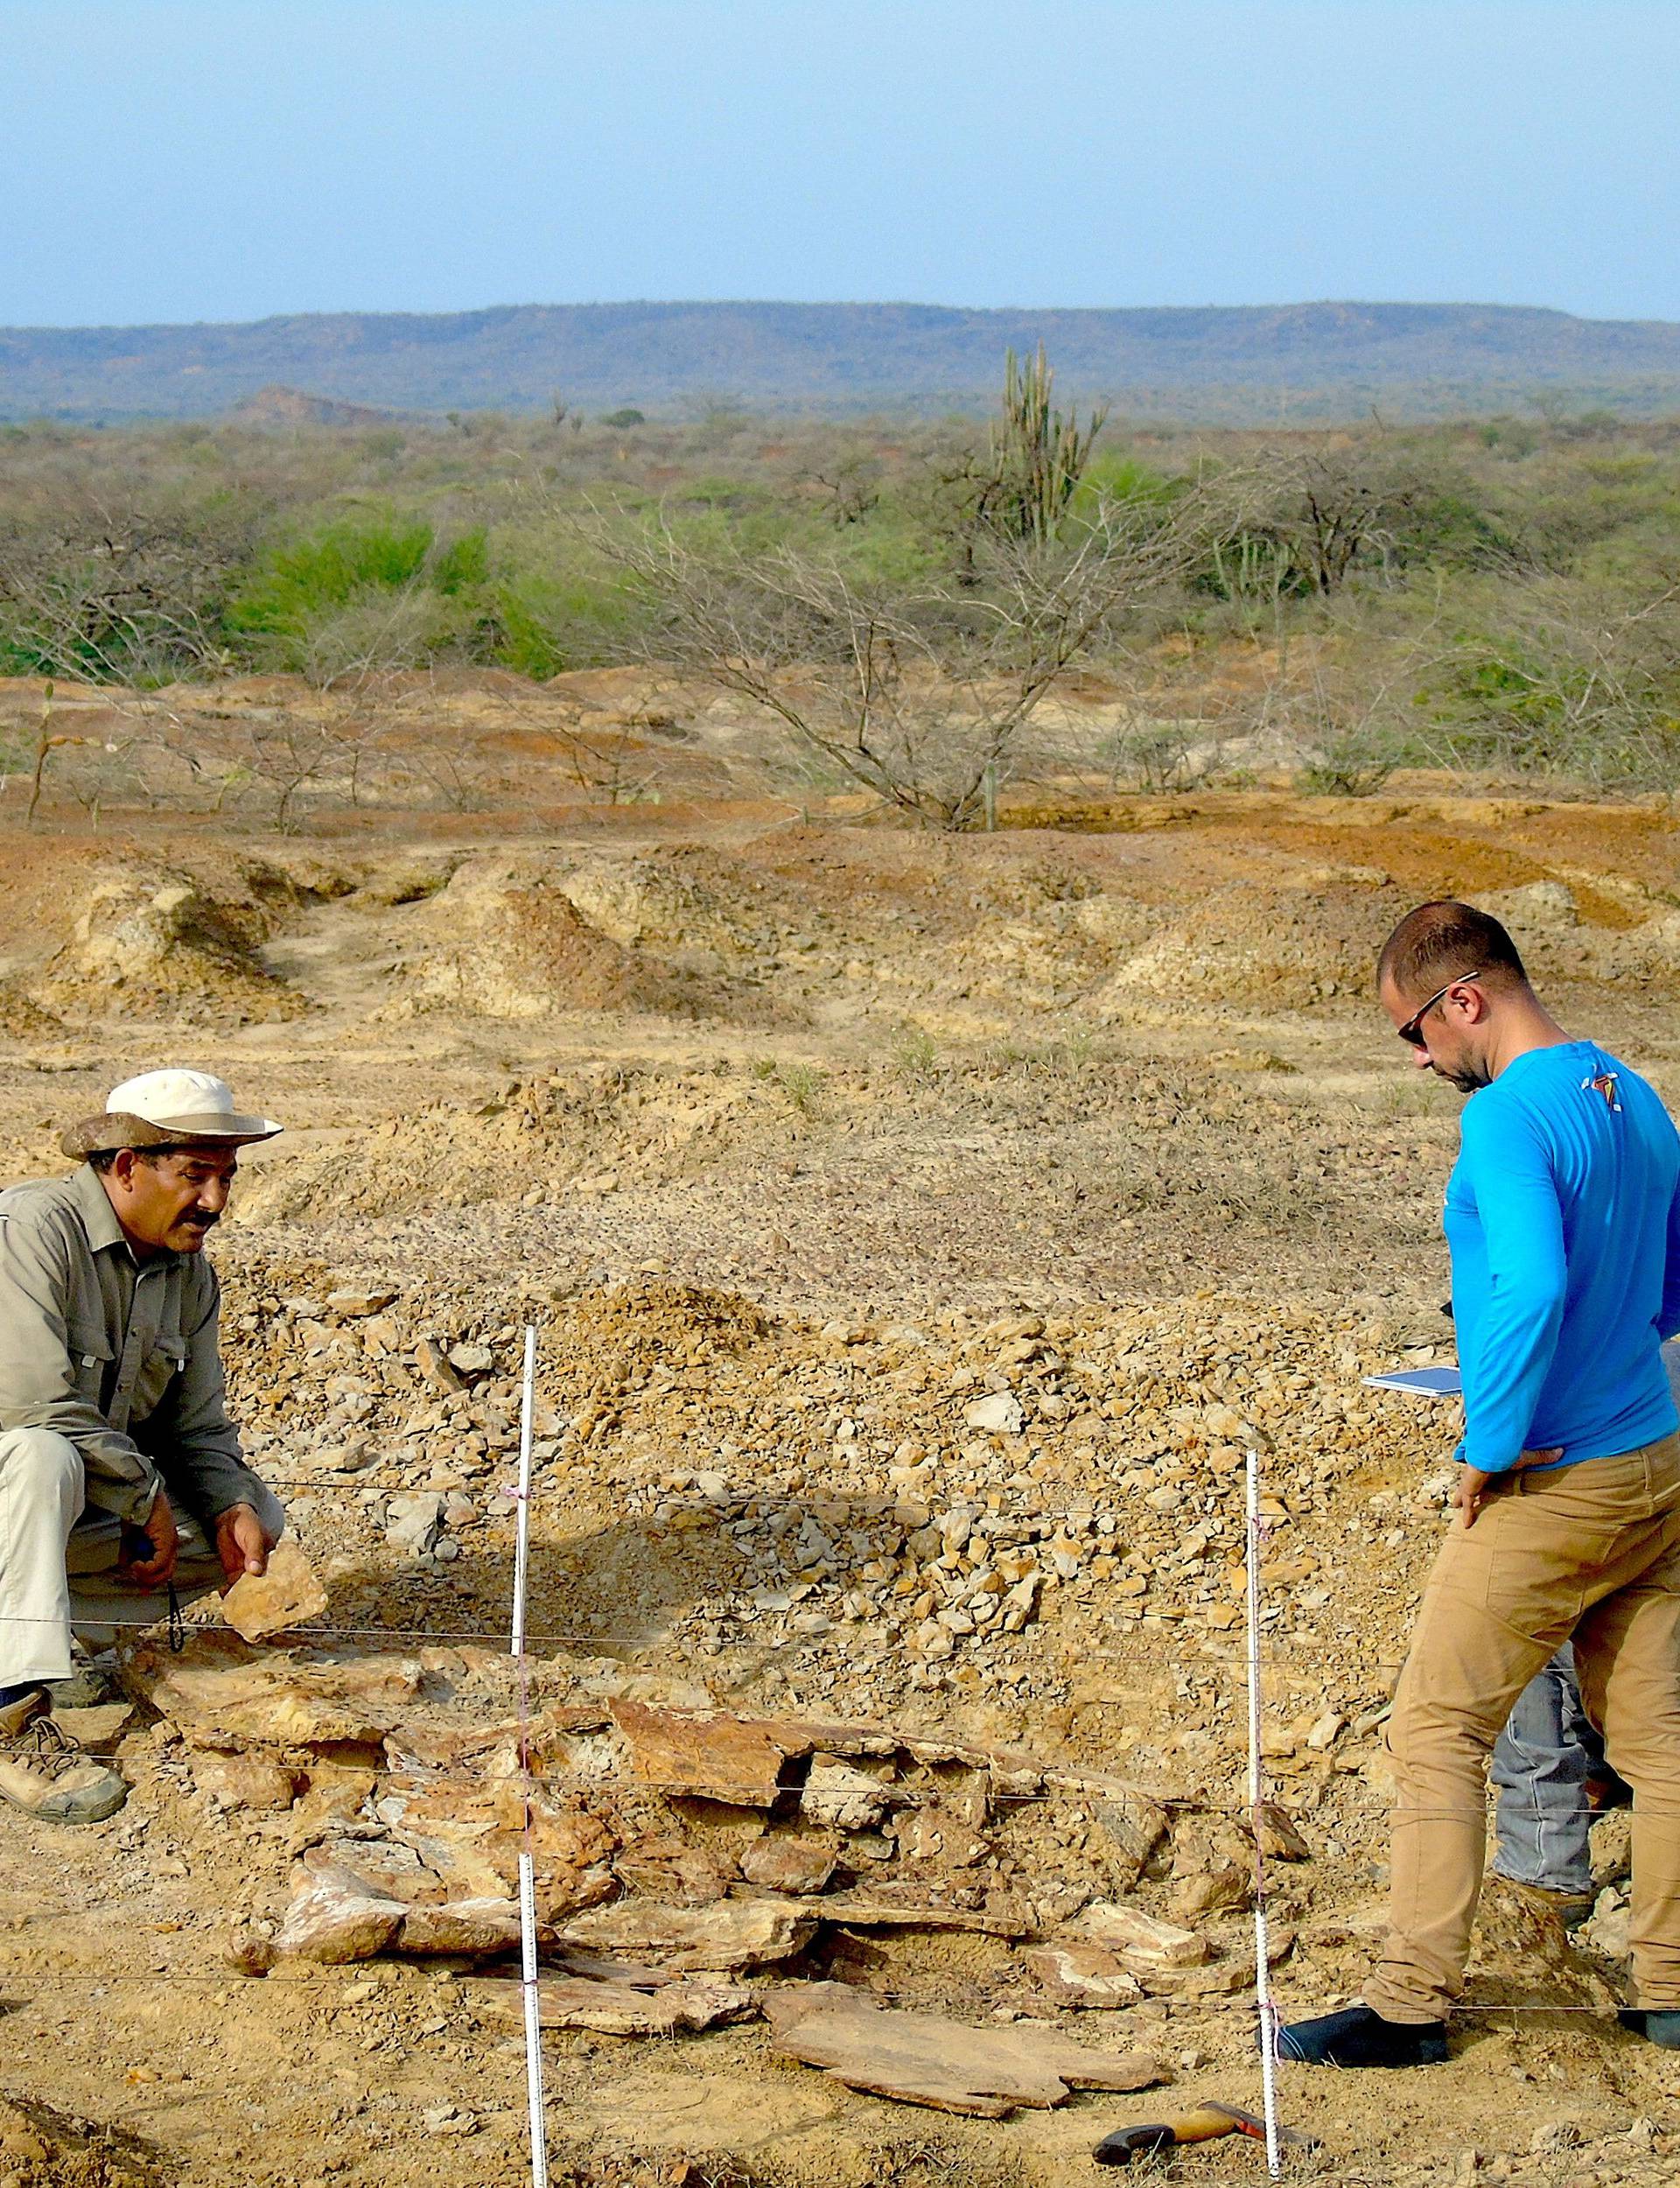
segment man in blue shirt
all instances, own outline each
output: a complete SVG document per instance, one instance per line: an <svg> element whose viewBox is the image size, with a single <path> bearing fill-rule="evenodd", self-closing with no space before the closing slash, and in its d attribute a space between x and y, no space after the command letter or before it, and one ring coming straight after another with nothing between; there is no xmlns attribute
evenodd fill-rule
<svg viewBox="0 0 1680 2188"><path fill-rule="evenodd" d="M1345 2066L1403 2066L1446 2058L1446 2016L1460 1990L1484 1864L1487 1757L1519 1694L1572 1635L1584 1705L1614 1767L1634 1789L1630 1939L1639 2002L1624 2023L1666 2048L1680 2049L1680 1434L1659 1347L1680 1329L1680 1135L1650 1086L1594 1042L1572 1041L1540 1003L1501 923L1462 902L1424 904L1397 926L1378 959L1381 1003L1418 1062L1469 1096L1445 1208L1466 1415L1454 1524L1432 1568L1389 1728L1395 1779L1390 1935L1362 2004L1282 2031L1284 2057Z"/></svg>

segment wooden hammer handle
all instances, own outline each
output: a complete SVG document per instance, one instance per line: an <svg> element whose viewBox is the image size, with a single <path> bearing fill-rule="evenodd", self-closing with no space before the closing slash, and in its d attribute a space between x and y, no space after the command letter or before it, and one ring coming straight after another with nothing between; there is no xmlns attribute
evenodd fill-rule
<svg viewBox="0 0 1680 2188"><path fill-rule="evenodd" d="M1162 2122L1142 2124L1116 2130L1098 2144L1092 2156L1097 2163L1119 2165L1130 2163L1135 2157L1149 2155L1179 2145L1210 2140L1236 2132L1238 2122L1228 2114L1207 2106Z"/></svg>

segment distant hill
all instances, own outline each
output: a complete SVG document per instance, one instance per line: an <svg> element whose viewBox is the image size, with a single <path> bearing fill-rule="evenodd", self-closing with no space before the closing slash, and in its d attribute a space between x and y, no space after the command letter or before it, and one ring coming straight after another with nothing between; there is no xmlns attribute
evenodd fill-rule
<svg viewBox="0 0 1680 2188"><path fill-rule="evenodd" d="M366 427L390 423L397 415L393 410L311 395L281 383L263 386L229 409L227 416L242 424L281 428L303 424L319 424Z"/></svg>
<svg viewBox="0 0 1680 2188"><path fill-rule="evenodd" d="M1305 422L1360 415L1374 402L1398 417L1487 410L1539 398L1637 414L1680 410L1680 324L1587 320L1536 307L1334 303L1242 308L972 311L909 305L628 303L496 309L438 315L353 313L274 318L249 324L0 330L0 417L202 417L255 402L265 389L310 390L303 401L410 411L544 408L556 391L586 410L634 404L652 413L690 410L710 401L785 410L970 408L993 396L1005 350L1046 342L1062 394L1110 399L1122 412L1216 421L1285 417Z"/></svg>

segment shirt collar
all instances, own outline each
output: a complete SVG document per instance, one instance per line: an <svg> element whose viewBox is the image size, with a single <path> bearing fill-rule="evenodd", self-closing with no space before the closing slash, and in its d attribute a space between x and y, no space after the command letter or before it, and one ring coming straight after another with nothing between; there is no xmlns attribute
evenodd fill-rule
<svg viewBox="0 0 1680 2188"><path fill-rule="evenodd" d="M122 1246L139 1266L108 1196L99 1174L85 1161L71 1179L71 1193L93 1251L96 1252ZM167 1252L149 1257L147 1265L153 1261L165 1262L178 1258Z"/></svg>

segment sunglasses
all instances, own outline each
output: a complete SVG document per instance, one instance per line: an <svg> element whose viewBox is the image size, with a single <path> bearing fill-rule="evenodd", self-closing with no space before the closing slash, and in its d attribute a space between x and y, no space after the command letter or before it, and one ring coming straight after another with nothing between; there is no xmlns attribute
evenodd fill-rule
<svg viewBox="0 0 1680 2188"><path fill-rule="evenodd" d="M1427 1044L1421 1030L1421 1020L1453 987L1477 980L1482 976L1479 970L1454 978L1429 999L1412 1017L1396 1029L1399 1038L1414 1048L1422 1048Z"/></svg>

